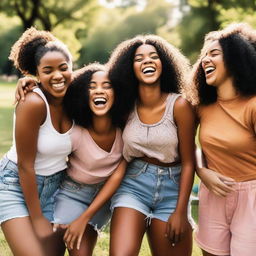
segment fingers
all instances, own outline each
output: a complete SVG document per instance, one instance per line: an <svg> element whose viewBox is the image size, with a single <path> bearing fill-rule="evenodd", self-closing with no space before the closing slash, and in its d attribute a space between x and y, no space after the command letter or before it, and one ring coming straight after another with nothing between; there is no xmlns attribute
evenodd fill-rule
<svg viewBox="0 0 256 256"><path fill-rule="evenodd" d="M54 223L53 228L53 232L56 232L57 230L60 226L60 224Z"/></svg>
<svg viewBox="0 0 256 256"><path fill-rule="evenodd" d="M15 91L15 98L13 104L14 106L18 101L19 103L20 97L17 91Z"/></svg>
<svg viewBox="0 0 256 256"><path fill-rule="evenodd" d="M223 181L225 181L233 183L236 181L232 178L228 177L216 172L216 175Z"/></svg>
<svg viewBox="0 0 256 256"><path fill-rule="evenodd" d="M60 224L60 228L65 229L69 228L68 227L68 224Z"/></svg>
<svg viewBox="0 0 256 256"><path fill-rule="evenodd" d="M212 190L213 193L217 195L222 197L226 197L228 194L229 193L234 190L233 189L233 188L228 187L228 189L225 188L224 190L223 187L217 186L215 186Z"/></svg>
<svg viewBox="0 0 256 256"><path fill-rule="evenodd" d="M20 95L20 99L23 101L25 100L25 94L27 93L26 88L27 82L25 80L21 80L21 86L18 86L18 94Z"/></svg>
<svg viewBox="0 0 256 256"><path fill-rule="evenodd" d="M227 196L227 192L224 191L218 188L214 188L213 190L212 188L212 192L216 195L222 197L226 197Z"/></svg>
<svg viewBox="0 0 256 256"><path fill-rule="evenodd" d="M173 230L168 227L166 231L166 234L165 235L168 239L173 247L178 243L181 241L183 235L182 232L178 231L177 232L174 228Z"/></svg>
<svg viewBox="0 0 256 256"><path fill-rule="evenodd" d="M82 239L82 235L81 234L78 238L77 243L77 250L81 249L80 248L81 243Z"/></svg>
<svg viewBox="0 0 256 256"><path fill-rule="evenodd" d="M25 96L28 92L33 90L37 85L36 80L30 77L22 77L24 78L20 78L17 83L17 87L15 93L15 99L14 104L15 104L21 100L23 101L25 100Z"/></svg>
<svg viewBox="0 0 256 256"><path fill-rule="evenodd" d="M72 235L68 232L68 229L65 233L64 238L63 238L67 248L69 249L73 249L71 245L71 241L73 241Z"/></svg>
<svg viewBox="0 0 256 256"><path fill-rule="evenodd" d="M70 250L73 250L75 246L75 242L77 241L77 244L76 249L78 250L80 249L80 245L82 240L82 235L79 235L77 238L77 235L72 234L68 231L70 230L66 230L65 234L63 238L67 248Z"/></svg>

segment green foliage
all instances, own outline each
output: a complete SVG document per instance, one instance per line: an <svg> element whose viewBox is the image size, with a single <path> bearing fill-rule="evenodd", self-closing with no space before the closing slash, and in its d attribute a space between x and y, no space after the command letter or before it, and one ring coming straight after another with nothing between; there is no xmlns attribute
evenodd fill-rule
<svg viewBox="0 0 256 256"><path fill-rule="evenodd" d="M194 62L202 46L204 37L206 33L213 30L217 30L219 27L219 23L217 20L217 14L216 10L208 7L198 7L190 9L192 10L186 15L184 17L177 29L177 33L181 36L181 44L180 46L184 54L189 57L192 62Z"/></svg>
<svg viewBox="0 0 256 256"><path fill-rule="evenodd" d="M59 24L65 22L66 20L75 22L78 18L77 13L81 14L79 20L87 15L87 10L86 6L97 0L74 0L70 1L48 0L10 0L2 0L0 3L0 11L5 13L10 16L15 16L19 17L22 23L24 30L36 24L43 29L51 31L55 27Z"/></svg>
<svg viewBox="0 0 256 256"><path fill-rule="evenodd" d="M81 50L81 56L78 63L80 66L87 63L95 61L106 62L110 53L117 44L124 40L132 37L138 34L146 34L150 33L157 34L158 28L165 25L168 19L168 15L171 5L163 0L159 0L157 4L151 4L141 11L137 10L136 7L131 7L124 10L103 8L96 18L96 22L91 30L89 30L87 38L81 38L84 46Z"/></svg>
<svg viewBox="0 0 256 256"><path fill-rule="evenodd" d="M14 70L10 61L8 61L8 57L10 52L11 47L13 44L18 38L22 30L19 21L16 17L12 18L8 18L5 14L0 14L0 43L1 54L0 63L0 73L11 74Z"/></svg>
<svg viewBox="0 0 256 256"><path fill-rule="evenodd" d="M177 24L173 24L173 15L172 11L176 8L173 1L159 0L105 0L105 2L116 3L116 8L108 8L99 5L98 0L78 0L70 1L48 0L0 0L0 47L1 51L0 68L0 73L9 73L14 70L7 58L9 54L11 45L15 42L28 22L31 22L40 29L51 29L53 33L69 47L76 63L75 68L94 61L106 62L111 52L117 44L124 40L139 34L151 33L160 35L179 48L193 63L196 59L203 43L204 35L210 31L219 29L232 22L247 22L253 26L256 26L256 1L246 0L181 0L178 6L183 14L181 21ZM31 18L34 14L33 11L37 10L35 18ZM18 9L22 13L17 17ZM144 6L144 9L139 9L138 7ZM38 3L36 8L33 3Z"/></svg>

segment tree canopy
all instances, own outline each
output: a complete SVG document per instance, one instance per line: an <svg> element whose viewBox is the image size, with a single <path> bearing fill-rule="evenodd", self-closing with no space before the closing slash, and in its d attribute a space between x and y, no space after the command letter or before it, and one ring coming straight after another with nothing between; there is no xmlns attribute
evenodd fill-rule
<svg viewBox="0 0 256 256"><path fill-rule="evenodd" d="M0 0L0 35L0 47L1 51L0 68L0 73L9 73L13 71L8 60L8 56L11 46L25 29L33 25L40 29L50 30L61 40L68 45L74 57L76 67L95 61L106 62L113 48L121 41L139 34L151 33L160 35L179 48L193 63L197 57L203 42L204 35L210 31L219 29L232 22L247 22L253 26L256 26L256 1L248 0L131 0L74 0L70 1L52 0Z"/></svg>

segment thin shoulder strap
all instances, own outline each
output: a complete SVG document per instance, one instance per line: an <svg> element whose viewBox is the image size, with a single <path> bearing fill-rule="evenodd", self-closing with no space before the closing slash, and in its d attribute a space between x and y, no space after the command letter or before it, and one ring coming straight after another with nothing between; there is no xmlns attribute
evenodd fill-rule
<svg viewBox="0 0 256 256"><path fill-rule="evenodd" d="M181 96L181 94L173 93L171 94L169 94L167 100L166 106L167 110L166 112L169 118L170 118L171 115L173 118L174 110L173 112L174 108L174 105L177 99L177 98Z"/></svg>
<svg viewBox="0 0 256 256"><path fill-rule="evenodd" d="M49 119L50 117L50 111L48 102L44 94L40 88L37 88L33 89L33 92L35 92L44 100L46 107L47 111L47 115L46 120L51 120Z"/></svg>

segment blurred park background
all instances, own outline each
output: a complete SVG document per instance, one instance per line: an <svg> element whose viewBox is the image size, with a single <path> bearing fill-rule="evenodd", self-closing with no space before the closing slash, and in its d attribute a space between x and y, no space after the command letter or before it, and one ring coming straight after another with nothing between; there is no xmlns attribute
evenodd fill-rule
<svg viewBox="0 0 256 256"><path fill-rule="evenodd" d="M17 78L20 74L13 68L12 63L7 60L12 45L26 29L32 26L42 29L51 31L54 35L67 44L73 55L75 69L94 61L106 62L111 52L118 43L139 34L153 33L161 36L177 47L194 63L202 46L204 35L210 31L220 29L233 22L246 22L256 28L256 0L250 0L74 0L70 1L60 0L0 0L0 130L0 158L9 149L12 139L12 118L14 95L14 90ZM108 230L101 236L94 255L101 256L108 255ZM0 229L0 256L7 256L11 255ZM149 256L150 254L146 241L144 240L140 256ZM193 256L201 256L200 250L194 244ZM197 206L193 205L193 215L197 220Z"/></svg>
<svg viewBox="0 0 256 256"><path fill-rule="evenodd" d="M163 37L176 46L190 59L192 64L195 60L202 45L204 35L210 31L219 29L232 22L247 22L253 26L256 26L256 0L74 0L70 1L60 0L0 0L0 74L11 75L14 71L12 64L7 60L11 45L16 41L23 31L33 25L40 29L52 31L57 37L68 45L74 57L75 67L80 67L85 64L95 61L106 62L112 49L120 42L135 35L143 33L151 33L159 35Z"/></svg>

